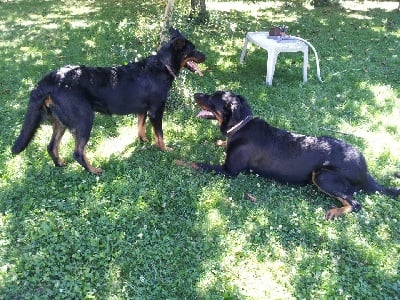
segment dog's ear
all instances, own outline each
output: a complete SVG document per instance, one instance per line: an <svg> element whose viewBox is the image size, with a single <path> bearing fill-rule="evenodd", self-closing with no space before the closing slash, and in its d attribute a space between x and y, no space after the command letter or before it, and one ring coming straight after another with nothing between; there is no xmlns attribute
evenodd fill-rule
<svg viewBox="0 0 400 300"><path fill-rule="evenodd" d="M170 27L169 32L172 40L173 39L181 39L186 40L186 37L178 30L172 27Z"/></svg>
<svg viewBox="0 0 400 300"><path fill-rule="evenodd" d="M186 42L186 39L182 38L178 38L173 41L173 45L175 50L178 51L182 50L185 46Z"/></svg>
<svg viewBox="0 0 400 300"><path fill-rule="evenodd" d="M247 116L251 116L253 115L252 110L247 100L244 96L238 95L237 96L240 103L241 108L241 112L242 114Z"/></svg>
<svg viewBox="0 0 400 300"><path fill-rule="evenodd" d="M236 121L240 121L242 118L241 104L240 101L237 100L240 99L236 96L230 103L230 108L232 115L232 119Z"/></svg>
<svg viewBox="0 0 400 300"><path fill-rule="evenodd" d="M223 100L225 101L225 106L230 113L231 113L231 119L232 119L237 121L241 119L241 102L239 96L230 91L226 91L223 96Z"/></svg>
<svg viewBox="0 0 400 300"><path fill-rule="evenodd" d="M230 109L232 115L231 118L236 121L239 121L248 116L252 116L252 112L250 107L247 102L246 98L240 95L237 95L231 92L229 93L230 100L228 103L229 107L229 111Z"/></svg>
<svg viewBox="0 0 400 300"><path fill-rule="evenodd" d="M224 92L220 92L222 93L221 97L223 101L227 104L228 104L234 101L236 97L236 94L231 91L226 91Z"/></svg>
<svg viewBox="0 0 400 300"><path fill-rule="evenodd" d="M179 30L176 29L171 26L169 29L169 32L171 36L171 38L177 37L181 36L181 32L180 34Z"/></svg>
<svg viewBox="0 0 400 300"><path fill-rule="evenodd" d="M237 95L237 98L239 102L243 105L247 106L247 99L245 97L241 95Z"/></svg>
<svg viewBox="0 0 400 300"><path fill-rule="evenodd" d="M175 50L177 51L182 50L186 43L186 38L177 30L172 27L170 27L169 32L171 35L171 40Z"/></svg>

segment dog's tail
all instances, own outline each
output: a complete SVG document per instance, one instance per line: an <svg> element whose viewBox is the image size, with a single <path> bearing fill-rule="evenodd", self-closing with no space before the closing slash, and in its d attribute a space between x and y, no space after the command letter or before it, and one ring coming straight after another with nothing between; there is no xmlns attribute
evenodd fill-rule
<svg viewBox="0 0 400 300"><path fill-rule="evenodd" d="M23 151L28 145L34 136L36 131L46 116L46 109L45 107L46 101L51 101L50 96L51 88L49 85L42 81L36 88L32 90L27 110L25 116L22 128L20 134L14 143L11 150L13 155L15 155Z"/></svg>
<svg viewBox="0 0 400 300"><path fill-rule="evenodd" d="M400 196L400 188L389 187L385 187L376 182L374 178L369 174L368 175L368 183L367 187L365 187L366 192L372 193L374 192L378 192L385 195L389 196L394 199Z"/></svg>

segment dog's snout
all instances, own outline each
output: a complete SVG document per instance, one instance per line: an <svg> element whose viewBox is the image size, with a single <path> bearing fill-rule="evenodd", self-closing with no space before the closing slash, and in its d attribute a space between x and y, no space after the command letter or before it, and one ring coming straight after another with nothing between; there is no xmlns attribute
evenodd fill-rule
<svg viewBox="0 0 400 300"><path fill-rule="evenodd" d="M205 94L203 93L195 93L194 95L194 99L199 99L204 98Z"/></svg>

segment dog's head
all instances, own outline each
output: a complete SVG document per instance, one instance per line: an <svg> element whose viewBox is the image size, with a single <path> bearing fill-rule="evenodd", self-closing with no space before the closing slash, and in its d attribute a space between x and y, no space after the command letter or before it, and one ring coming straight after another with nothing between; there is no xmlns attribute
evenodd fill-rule
<svg viewBox="0 0 400 300"><path fill-rule="evenodd" d="M177 30L171 27L169 31L171 36L169 42L164 45L158 52L160 58L168 67L172 68L173 71L177 76L179 72L184 67L192 72L194 72L203 77L203 75L196 63L201 63L206 60L206 56L201 52L196 49L193 43L186 38Z"/></svg>
<svg viewBox="0 0 400 300"><path fill-rule="evenodd" d="M252 117L252 111L245 98L241 95L237 95L230 91L217 91L211 95L200 93L196 93L194 96L195 102L203 109L197 116L202 118L211 119L216 119L219 124L221 132L225 135L234 127L245 120Z"/></svg>

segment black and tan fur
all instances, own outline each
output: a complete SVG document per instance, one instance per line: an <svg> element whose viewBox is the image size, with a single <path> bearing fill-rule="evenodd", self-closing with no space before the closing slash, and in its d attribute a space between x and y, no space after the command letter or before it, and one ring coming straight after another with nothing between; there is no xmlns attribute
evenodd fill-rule
<svg viewBox="0 0 400 300"><path fill-rule="evenodd" d="M333 208L327 211L325 219L334 219L346 213L360 210L362 205L353 198L354 193L362 191L368 193L379 192L395 198L400 195L400 188L386 188L377 183L369 173L365 159L357 148L343 141L330 137L313 137L290 132L272 126L262 119L253 117L251 109L244 97L230 92L218 91L211 95L199 93L194 96L196 102L204 110L199 116L209 118L213 118L218 121L222 134L227 136L226 158L223 165L211 165L204 163L189 163L182 161L177 161L178 164L189 166L195 169L211 171L230 176L236 176L240 172L247 172L251 170L263 177L273 179L282 183L303 185L312 183L317 186L319 190L339 200L343 206L339 208Z"/></svg>
<svg viewBox="0 0 400 300"><path fill-rule="evenodd" d="M85 150L92 128L95 112L120 115L131 114L138 114L138 136L141 141L147 141L145 123L148 115L153 128L155 137L155 144L164 151L166 147L163 138L162 119L168 94L174 80L183 67L202 75L196 64L203 62L206 58L204 54L196 50L194 45L177 30L170 28L171 38L157 53L138 62L116 67L102 67L66 66L45 76L31 92L30 99L22 128L19 136L12 147L12 153L17 154L24 150L29 144L38 128L47 115L51 120L53 128L53 133L47 150L56 166L63 166L64 162L59 156L59 147L61 139L67 129L72 133L75 139L75 147L73 155L76 161L91 173L100 174L103 170L92 166L86 157Z"/></svg>

